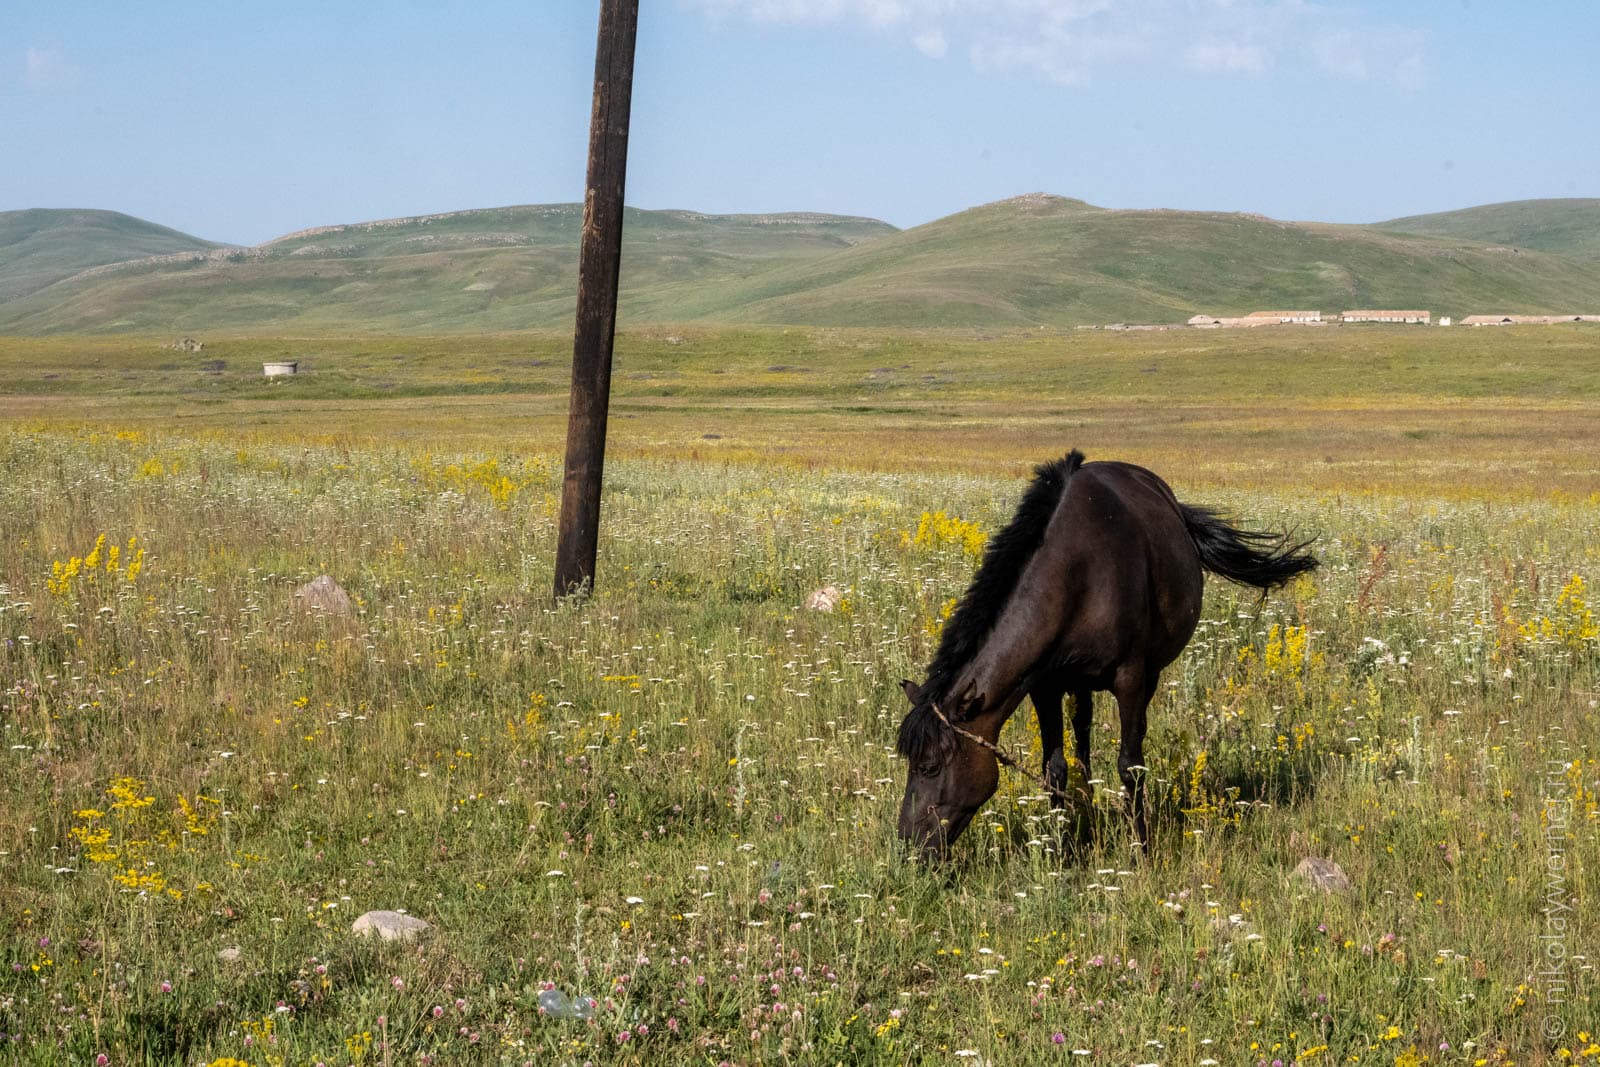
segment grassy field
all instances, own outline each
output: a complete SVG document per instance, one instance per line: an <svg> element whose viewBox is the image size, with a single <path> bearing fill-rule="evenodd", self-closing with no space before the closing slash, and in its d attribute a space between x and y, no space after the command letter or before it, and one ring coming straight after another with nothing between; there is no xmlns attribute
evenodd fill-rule
<svg viewBox="0 0 1600 1067"><path fill-rule="evenodd" d="M677 327L631 330L618 338L609 449L612 456L689 459L835 469L954 471L1020 477L1042 458L1079 444L1094 455L1139 461L1191 485L1309 487L1348 492L1427 489L1449 498L1478 493L1527 498L1558 491L1585 496L1600 485L1600 326L1579 325L1475 330L1372 326L1133 333L1034 330L1002 332ZM356 446L370 442L550 453L563 445L570 374L570 337L547 333L460 336L211 338L196 355L160 347L168 338L0 338L0 418L41 427L124 429ZM299 359L306 374L290 380L263 380L259 364L267 359Z"/></svg>
<svg viewBox="0 0 1600 1067"><path fill-rule="evenodd" d="M1600 854L1600 634L1592 605L1600 575L1600 360L1590 331L1319 330L1196 335L897 335L830 331L636 332L621 339L598 595L581 605L549 600L566 361L560 337L223 339L188 357L139 340L0 340L0 1057L33 1063L209 1064L700 1063L1542 1064L1600 1058L1592 902ZM1154 464L1185 500L1223 506L1247 522L1318 533L1322 570L1266 601L1213 581L1200 630L1151 709L1154 845L1135 865L1114 790L1115 716L1097 714L1098 834L1091 848L1070 853L1028 781L1011 774L942 869L904 863L892 841L904 770L892 751L903 677L918 677L978 547L953 518L991 532L1010 515L1026 466L1068 448ZM435 927L414 945L376 945L349 934L356 914L402 908ZM326 572L356 598L351 618L304 611L293 590ZM1354 885L1329 897L1289 876L1304 856L1331 857ZM591 1023L540 1015L545 988L600 999ZM257 364L277 354L303 357L310 374L268 387ZM805 594L830 582L845 593L835 613L803 611ZM1037 732L1024 711L1004 741L1037 761Z"/></svg>

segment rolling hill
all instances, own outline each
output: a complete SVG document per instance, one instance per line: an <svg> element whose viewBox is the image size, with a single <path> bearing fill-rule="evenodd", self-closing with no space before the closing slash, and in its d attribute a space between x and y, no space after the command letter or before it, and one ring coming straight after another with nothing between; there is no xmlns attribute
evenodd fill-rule
<svg viewBox="0 0 1600 1067"><path fill-rule="evenodd" d="M1158 210L1110 210L1055 195L1031 194L971 209L904 231L871 219L812 214L722 215L629 209L626 216L620 315L625 323L693 321L875 326L1063 326L1121 321L1180 322L1195 313L1236 314L1265 307L1423 307L1438 313L1590 311L1600 306L1600 258L1375 226L1283 222L1256 215ZM545 205L458 212L304 230L253 248L200 248L88 269L0 304L0 334L119 331L486 330L567 326L572 315L581 208L577 205ZM1569 243L1581 248L1582 213L1568 207L1546 213L1568 219Z"/></svg>
<svg viewBox="0 0 1600 1067"><path fill-rule="evenodd" d="M1537 309L1600 306L1600 265L1548 254L1496 248L1473 242L1390 233L1363 226L1282 222L1255 215L1196 212L1106 210L1072 199L1035 194L978 207L812 263L775 270L724 288L689 308L703 318L818 324L1057 325L1120 321L1174 322L1197 312L1235 314L1266 307L1314 308L1332 312L1351 307L1422 307L1452 315L1481 308Z"/></svg>
<svg viewBox="0 0 1600 1067"><path fill-rule="evenodd" d="M572 315L582 205L569 204L488 209L316 228L248 248L213 249L99 267L0 306L0 332L28 334L117 330L430 329L507 329L560 323ZM723 215L629 209L625 218L624 307L661 305L654 293L710 289L778 265L819 258L897 232L877 220L817 214Z"/></svg>
<svg viewBox="0 0 1600 1067"><path fill-rule="evenodd" d="M1454 211L1405 217L1374 224L1375 228L1413 234L1454 238L1590 258L1600 258L1600 199L1570 199L1517 200Z"/></svg>
<svg viewBox="0 0 1600 1067"><path fill-rule="evenodd" d="M216 244L127 215L111 211L79 209L34 209L0 212L0 305L96 266L169 253L198 251L216 248Z"/></svg>

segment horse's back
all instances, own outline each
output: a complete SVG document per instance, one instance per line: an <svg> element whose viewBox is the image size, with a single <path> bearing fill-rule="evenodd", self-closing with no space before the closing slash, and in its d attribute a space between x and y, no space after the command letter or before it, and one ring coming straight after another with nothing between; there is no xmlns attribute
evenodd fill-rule
<svg viewBox="0 0 1600 1067"><path fill-rule="evenodd" d="M1176 657L1191 636L1198 619L1204 584L1198 554L1173 491L1155 473L1131 463L1103 461L1083 464L1068 483L1057 516L1064 555L1061 571L1068 596L1078 607L1063 640L1084 647L1101 671L1118 665L1107 660L1142 660L1156 671Z"/></svg>
<svg viewBox="0 0 1600 1067"><path fill-rule="evenodd" d="M1085 463L1067 486L1061 505L1066 520L1063 531L1073 540L1095 549L1108 566L1127 571L1130 577L1177 577L1191 572L1199 576L1199 558L1175 495L1163 479L1141 466L1113 461Z"/></svg>

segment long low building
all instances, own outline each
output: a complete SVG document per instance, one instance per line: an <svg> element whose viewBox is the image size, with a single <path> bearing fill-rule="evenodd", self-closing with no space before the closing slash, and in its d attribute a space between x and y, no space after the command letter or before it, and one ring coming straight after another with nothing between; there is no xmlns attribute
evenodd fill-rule
<svg viewBox="0 0 1600 1067"><path fill-rule="evenodd" d="M1231 316L1195 315L1186 321L1189 326L1206 328L1231 327L1253 327L1283 324L1320 324L1322 320L1320 311L1256 311L1243 316Z"/></svg>
<svg viewBox="0 0 1600 1067"><path fill-rule="evenodd" d="M1418 324L1428 324L1432 321L1430 312L1425 310L1346 310L1341 313L1341 321L1346 323L1367 322Z"/></svg>
<svg viewBox="0 0 1600 1067"><path fill-rule="evenodd" d="M1561 315L1471 315L1462 319L1461 325L1480 326L1494 326L1540 324L1553 324L1571 322L1600 322L1600 315L1592 314L1565 314Z"/></svg>
<svg viewBox="0 0 1600 1067"><path fill-rule="evenodd" d="M1199 315L1190 318L1187 323L1190 327L1209 328L1239 327L1244 328L1265 326L1279 324L1274 320L1259 318Z"/></svg>
<svg viewBox="0 0 1600 1067"><path fill-rule="evenodd" d="M1292 310L1288 311L1252 311L1245 317L1253 319L1262 319L1281 324L1298 323L1320 323L1322 319L1320 311L1312 310Z"/></svg>

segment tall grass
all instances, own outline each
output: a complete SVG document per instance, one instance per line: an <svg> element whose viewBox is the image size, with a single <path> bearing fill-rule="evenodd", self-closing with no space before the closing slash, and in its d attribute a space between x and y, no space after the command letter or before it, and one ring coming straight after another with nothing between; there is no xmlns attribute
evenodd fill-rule
<svg viewBox="0 0 1600 1067"><path fill-rule="evenodd" d="M1600 853L1600 652L1590 600L1600 573L1600 508L1591 502L1179 490L1252 521L1320 533L1321 571L1269 600L1213 582L1197 639L1165 676L1147 749L1157 787L1153 852L1134 865L1114 791L1115 715L1097 714L1098 835L1088 850L1071 852L1026 780L1009 777L943 869L905 863L892 841L904 769L892 752L901 677L920 677L950 599L971 575L970 537L916 536L955 522L992 530L1008 516L1021 483L951 475L843 474L636 460L610 465L598 596L583 605L548 600L559 466L548 457L13 429L0 439L0 1047L20 1062L147 1064L982 1062L1258 1063L1539 1063L1598 1057L1590 901ZM405 908L436 928L411 946L357 941L349 922L375 908ZM325 617L298 606L293 589L326 571L356 599L352 618ZM1325 896L1288 876L1306 855L1332 857L1354 882L1349 894ZM601 1001L590 1023L541 1016L537 994L549 985ZM802 611L805 593L831 581L845 593L835 613ZM1037 731L1024 710L1004 740L1037 760Z"/></svg>

